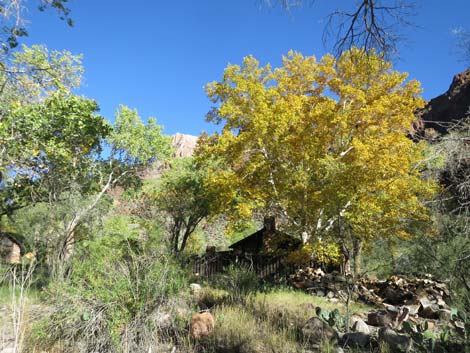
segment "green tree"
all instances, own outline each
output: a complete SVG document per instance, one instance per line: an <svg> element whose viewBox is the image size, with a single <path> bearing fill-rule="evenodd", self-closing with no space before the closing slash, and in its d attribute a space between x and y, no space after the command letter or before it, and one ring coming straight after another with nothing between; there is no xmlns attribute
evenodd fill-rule
<svg viewBox="0 0 470 353"><path fill-rule="evenodd" d="M75 232L91 211L95 209L98 204L109 190L115 186L138 180L141 174L149 165L168 158L172 153L171 138L162 134L162 126L156 124L156 119L149 118L147 124L142 121L137 111L121 105L116 113L115 122L105 141L110 151L109 157L102 160L96 160L92 167L98 170L96 182L97 190L83 206L75 211L67 224L61 250L61 259L66 260L72 255L75 238Z"/></svg>
<svg viewBox="0 0 470 353"><path fill-rule="evenodd" d="M283 58L283 66L274 70L269 66L261 67L253 57L246 57L242 66L231 65L226 68L222 81L207 85L207 94L216 105L207 117L210 122L224 123L221 133L202 138L197 157L199 161L216 160L220 168L209 167L206 186L220 196L214 205L219 210L231 213L233 219L248 218L256 211L277 216L291 232L302 235L304 241L330 237L345 248L354 243L359 253L363 244L376 237L386 237L392 234L407 236L407 225L416 220L428 220L427 211L421 200L431 197L436 183L421 177L425 147L425 143L414 143L405 136L415 118L413 113L422 103L418 81L406 80L407 75L392 70L391 65L380 57L360 49L352 49L336 59L328 54L319 61L294 52Z"/></svg>
<svg viewBox="0 0 470 353"><path fill-rule="evenodd" d="M37 109L39 103L55 92L60 91L65 97L74 88L79 86L83 69L81 65L81 56L76 56L66 51L59 52L55 51L50 52L43 46L34 46L30 47L23 46L21 51L15 52L8 60L3 62L4 71L0 71L0 182L7 166L14 164L17 170L23 167L23 157L27 156L29 165L35 152L27 149L29 145L48 142L39 140L40 134L44 132L39 126L46 127L46 121L36 114L34 124L27 115L23 115L22 110ZM42 131L30 131L33 127ZM51 129L57 129L60 124ZM42 149L35 147L36 151ZM31 104L37 104L32 108ZM29 108L23 107L29 104Z"/></svg>
<svg viewBox="0 0 470 353"><path fill-rule="evenodd" d="M145 196L147 205L152 205L161 212L168 218L168 224L171 248L175 253L179 253L185 249L188 240L198 226L209 214L211 200L211 196L204 188L203 182L205 175L205 170L197 167L191 158L183 158L179 159L174 159L171 163L171 167L163 173L160 179L156 181L156 185L151 186Z"/></svg>
<svg viewBox="0 0 470 353"><path fill-rule="evenodd" d="M95 101L84 98L58 92L48 97L43 101L11 108L8 114L0 122L2 129L1 137L4 142L0 167L3 177L1 188L2 198L0 215L10 214L15 210L37 202L49 202L57 201L63 193L69 191L69 186L77 182L91 186L88 174L90 169L101 150L101 142L109 133L111 128L104 118L96 114L98 107Z"/></svg>
<svg viewBox="0 0 470 353"><path fill-rule="evenodd" d="M111 125L102 117L96 114L98 107L95 101L68 94L59 91L39 102L19 107L11 112L3 122L7 128L14 129L20 137L8 145L7 156L12 156L3 165L3 179L0 191L2 197L1 210L2 214L10 215L18 209L38 203L61 203L80 194L82 199L70 208L68 216L63 216L64 225L57 237L58 260L62 261L67 260L72 254L77 230L112 187L138 180L141 172L151 163L169 156L171 152L170 138L161 133L162 129L154 119L149 119L147 124L143 123L136 111L123 106L116 112L115 124ZM101 155L103 143L109 148L109 154L105 156Z"/></svg>

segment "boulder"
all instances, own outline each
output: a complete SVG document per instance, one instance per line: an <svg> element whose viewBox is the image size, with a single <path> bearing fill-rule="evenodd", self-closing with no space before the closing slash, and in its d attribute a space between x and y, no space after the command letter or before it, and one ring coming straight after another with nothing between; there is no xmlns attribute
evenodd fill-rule
<svg viewBox="0 0 470 353"><path fill-rule="evenodd" d="M405 306L407 307L409 311L409 315L413 315L411 316L417 315L419 310L421 307L421 305L419 304L415 304L413 305L409 305Z"/></svg>
<svg viewBox="0 0 470 353"><path fill-rule="evenodd" d="M330 341L336 338L337 336L336 332L327 324L320 319L316 317L311 317L301 329L303 337L312 345L320 345L324 341Z"/></svg>
<svg viewBox="0 0 470 353"><path fill-rule="evenodd" d="M369 325L376 326L380 327L389 325L393 323L395 318L393 314L388 311L384 310L375 310L377 311L372 311L368 313L367 324Z"/></svg>
<svg viewBox="0 0 470 353"><path fill-rule="evenodd" d="M370 330L368 325L361 319L357 319L352 326L352 331L366 334L370 334Z"/></svg>
<svg viewBox="0 0 470 353"><path fill-rule="evenodd" d="M193 315L191 319L190 328L190 334L193 339L198 340L209 335L213 330L215 325L215 321L213 316L207 311L203 311L205 312L200 312Z"/></svg>
<svg viewBox="0 0 470 353"><path fill-rule="evenodd" d="M390 347L392 351L405 352L409 352L412 347L412 340L410 337L396 333L395 331L388 327L381 327L378 332L378 338L379 342L384 342Z"/></svg>
<svg viewBox="0 0 470 353"><path fill-rule="evenodd" d="M362 332L352 332L348 333L345 333L342 337L342 342L343 346L354 347L362 347L362 348L366 347L370 345L370 335Z"/></svg>
<svg viewBox="0 0 470 353"><path fill-rule="evenodd" d="M196 283L191 283L189 286L192 294L194 295L198 295L202 289L202 286L200 284Z"/></svg>
<svg viewBox="0 0 470 353"><path fill-rule="evenodd" d="M437 304L433 304L423 308L419 313L419 316L423 318L430 319L439 319L439 312L440 310L438 305Z"/></svg>
<svg viewBox="0 0 470 353"><path fill-rule="evenodd" d="M438 313L439 319L445 321L450 321L452 318L452 314L451 310L445 309L440 309Z"/></svg>

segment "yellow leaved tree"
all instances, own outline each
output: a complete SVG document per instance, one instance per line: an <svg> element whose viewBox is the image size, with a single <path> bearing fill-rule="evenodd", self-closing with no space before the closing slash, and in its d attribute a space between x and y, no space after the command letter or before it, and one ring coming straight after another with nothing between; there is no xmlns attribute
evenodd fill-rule
<svg viewBox="0 0 470 353"><path fill-rule="evenodd" d="M394 71L390 64L377 55L354 48L336 58L328 54L318 61L312 56L306 57L296 52L289 52L280 68L261 67L256 59L250 56L245 58L242 66L230 65L225 69L222 81L210 83L207 87L207 93L215 106L207 116L208 121L223 125L220 132L200 139L197 155L199 163L211 162L205 186L218 193L217 207L219 211L231 214L234 220L251 217L254 211L276 216L288 231L302 237L305 242L334 241L342 250L346 261L349 257L350 250L358 254L363 245L375 237L406 236L411 222L427 221L427 213L422 201L431 197L435 188L435 183L422 177L425 143L416 143L407 138L407 132L415 118L413 112L423 104L419 82L407 79L407 74Z"/></svg>

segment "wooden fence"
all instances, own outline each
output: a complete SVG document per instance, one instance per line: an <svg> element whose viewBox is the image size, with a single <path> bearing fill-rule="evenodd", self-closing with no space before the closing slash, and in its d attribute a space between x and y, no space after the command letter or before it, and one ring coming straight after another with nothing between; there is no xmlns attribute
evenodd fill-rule
<svg viewBox="0 0 470 353"><path fill-rule="evenodd" d="M290 274L295 272L301 266L283 263L282 259L278 257L274 257L263 255L245 256L236 256L229 252L221 252L194 258L192 264L193 268L193 273L201 277L210 278L219 273L231 265L255 272L260 278L264 278L273 277L280 274ZM321 266L312 259L307 266L316 267Z"/></svg>

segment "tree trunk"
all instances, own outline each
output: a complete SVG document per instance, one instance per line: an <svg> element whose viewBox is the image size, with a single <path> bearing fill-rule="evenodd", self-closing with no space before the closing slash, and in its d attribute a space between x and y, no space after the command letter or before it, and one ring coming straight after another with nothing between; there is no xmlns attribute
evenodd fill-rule
<svg viewBox="0 0 470 353"><path fill-rule="evenodd" d="M356 238L353 242L353 247L354 267L354 275L357 279L361 274L362 266L362 252L364 244L365 243L361 240Z"/></svg>
<svg viewBox="0 0 470 353"><path fill-rule="evenodd" d="M72 230L67 236L63 244L60 255L60 260L63 261L68 261L72 255L73 253L75 241L75 237L74 230Z"/></svg>
<svg viewBox="0 0 470 353"><path fill-rule="evenodd" d="M343 260L342 269L343 275L348 276L351 274L351 270L350 253L346 246L343 243L342 248L342 254Z"/></svg>

